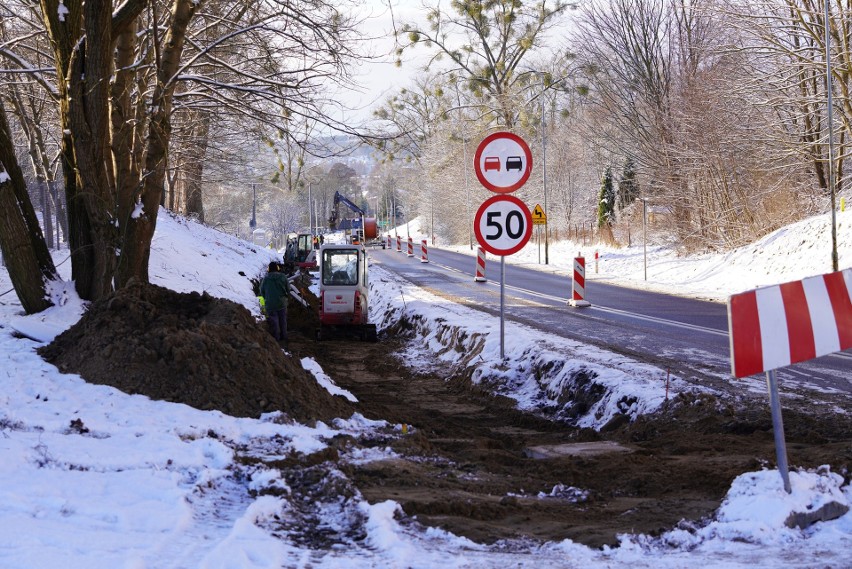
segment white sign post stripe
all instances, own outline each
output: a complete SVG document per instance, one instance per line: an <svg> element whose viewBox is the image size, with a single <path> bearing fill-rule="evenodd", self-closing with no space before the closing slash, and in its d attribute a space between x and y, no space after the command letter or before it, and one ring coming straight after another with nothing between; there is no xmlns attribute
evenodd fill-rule
<svg viewBox="0 0 852 569"><path fill-rule="evenodd" d="M775 286L756 290L756 300L758 309L764 369L772 369L788 365L791 359L786 318L780 287Z"/></svg>
<svg viewBox="0 0 852 569"><path fill-rule="evenodd" d="M815 354L818 356L840 351L840 341L835 317L823 276L807 278L802 281L804 291L807 301L813 330Z"/></svg>

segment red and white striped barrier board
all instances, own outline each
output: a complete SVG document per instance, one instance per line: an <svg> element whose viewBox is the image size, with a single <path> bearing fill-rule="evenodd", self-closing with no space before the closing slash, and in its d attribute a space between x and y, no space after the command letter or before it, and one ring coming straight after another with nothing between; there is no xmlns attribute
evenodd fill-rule
<svg viewBox="0 0 852 569"><path fill-rule="evenodd" d="M587 307L592 305L585 298L585 261L584 257L579 256L574 258L574 269L572 287L572 297L568 302L569 305L575 307Z"/></svg>
<svg viewBox="0 0 852 569"><path fill-rule="evenodd" d="M485 268L486 252L482 247L478 247L475 277L475 282L484 282L487 280L485 274Z"/></svg>
<svg viewBox="0 0 852 569"><path fill-rule="evenodd" d="M412 257L414 256L413 249L413 241L412 237L409 236L407 241L407 257Z"/></svg>
<svg viewBox="0 0 852 569"><path fill-rule="evenodd" d="M428 263L428 256L427 241L428 240L424 239L421 242L421 263Z"/></svg>
<svg viewBox="0 0 852 569"><path fill-rule="evenodd" d="M732 372L735 377L743 377L804 361L852 347L852 268L845 270L774 286L761 288L731 296L728 302L728 314Z"/></svg>
<svg viewBox="0 0 852 569"><path fill-rule="evenodd" d="M397 252L401 252L402 251L401 244L401 237L398 235L397 234L396 241L396 250Z"/></svg>
<svg viewBox="0 0 852 569"><path fill-rule="evenodd" d="M387 248L390 249L392 248L392 239L390 235L388 235L387 238Z"/></svg>

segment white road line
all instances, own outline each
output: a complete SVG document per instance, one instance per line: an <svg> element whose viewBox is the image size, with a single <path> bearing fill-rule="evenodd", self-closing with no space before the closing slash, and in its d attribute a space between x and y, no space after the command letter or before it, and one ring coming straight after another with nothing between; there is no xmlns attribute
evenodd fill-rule
<svg viewBox="0 0 852 569"><path fill-rule="evenodd" d="M592 309L596 308L605 312L613 313L623 315L641 320L663 324L677 327L706 333L723 337L728 337L727 331L723 331L706 327L666 319L650 316L633 313L616 309L601 307L597 307L593 306Z"/></svg>
<svg viewBox="0 0 852 569"><path fill-rule="evenodd" d="M615 314L635 319L706 333L723 337L728 337L728 332L724 331L672 320L651 316L644 315L622 310L593 305L589 310ZM506 290L511 290L531 296L547 300L564 304L568 302L568 297L559 297L538 292L511 285L506 285ZM465 274L458 269L435 263L434 266L440 267L461 274ZM500 284L487 280L485 284L498 288Z"/></svg>
<svg viewBox="0 0 852 569"><path fill-rule="evenodd" d="M831 354L828 354L827 358L828 357L833 357L852 361L852 354L845 352L836 352Z"/></svg>

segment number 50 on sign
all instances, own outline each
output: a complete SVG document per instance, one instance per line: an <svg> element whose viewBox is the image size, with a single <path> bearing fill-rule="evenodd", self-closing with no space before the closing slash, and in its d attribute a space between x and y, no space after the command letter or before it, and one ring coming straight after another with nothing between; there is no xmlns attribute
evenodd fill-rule
<svg viewBox="0 0 852 569"><path fill-rule="evenodd" d="M499 256L511 255L524 247L529 240L532 232L532 217L528 208L520 199L510 195L499 195L486 200L477 211L474 222L474 231L479 243L486 251Z"/></svg>

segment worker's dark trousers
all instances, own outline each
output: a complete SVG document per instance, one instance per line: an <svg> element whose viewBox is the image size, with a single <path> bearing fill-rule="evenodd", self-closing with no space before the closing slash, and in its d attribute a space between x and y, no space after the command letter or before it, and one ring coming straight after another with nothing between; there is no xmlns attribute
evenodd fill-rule
<svg viewBox="0 0 852 569"><path fill-rule="evenodd" d="M270 332L277 341L287 340L287 312L286 308L269 312L267 319L269 324Z"/></svg>

